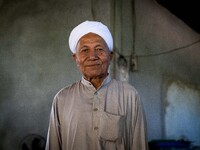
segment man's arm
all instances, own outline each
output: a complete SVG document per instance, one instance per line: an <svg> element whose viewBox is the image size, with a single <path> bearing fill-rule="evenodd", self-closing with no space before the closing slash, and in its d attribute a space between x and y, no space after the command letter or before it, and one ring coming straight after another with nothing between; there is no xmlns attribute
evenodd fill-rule
<svg viewBox="0 0 200 150"><path fill-rule="evenodd" d="M135 110L132 110L132 113L134 113L132 123L132 141L131 150L148 150L147 132L145 113L144 112L142 102L141 103L140 99L138 92L136 95L135 102ZM132 109L134 108L133 106Z"/></svg>
<svg viewBox="0 0 200 150"><path fill-rule="evenodd" d="M61 143L63 142L61 141L60 126L58 113L57 111L56 98L55 98L53 103L51 112L50 116L49 127L47 137L46 146L45 150L62 150Z"/></svg>

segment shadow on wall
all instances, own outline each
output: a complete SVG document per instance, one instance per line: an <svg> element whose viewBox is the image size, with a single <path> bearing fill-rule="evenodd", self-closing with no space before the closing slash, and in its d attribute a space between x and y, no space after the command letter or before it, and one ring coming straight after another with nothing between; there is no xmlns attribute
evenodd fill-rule
<svg viewBox="0 0 200 150"><path fill-rule="evenodd" d="M183 0L179 1L175 0L156 0L159 4L166 8L172 13L182 20L188 25L192 28L197 32L200 33L200 21L199 23L200 11L198 1L192 0L193 1ZM187 10L189 11L186 11Z"/></svg>
<svg viewBox="0 0 200 150"><path fill-rule="evenodd" d="M3 149L3 145L6 135L7 137L7 132L11 130L9 129L12 129L12 123L11 125L9 116L10 111L6 117L3 112L7 110L8 108L10 109L9 105L12 105L7 102L12 99L14 90L13 87L13 80L11 76L7 72L4 68L0 66L0 84L1 82L0 91L1 91L0 96L0 123L1 121L0 126L0 149Z"/></svg>

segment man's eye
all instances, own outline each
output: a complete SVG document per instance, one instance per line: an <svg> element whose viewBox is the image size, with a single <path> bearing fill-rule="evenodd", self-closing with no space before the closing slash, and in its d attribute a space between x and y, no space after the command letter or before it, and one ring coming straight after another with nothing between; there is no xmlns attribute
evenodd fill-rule
<svg viewBox="0 0 200 150"><path fill-rule="evenodd" d="M87 49L81 49L80 52L87 52L89 50Z"/></svg>
<svg viewBox="0 0 200 150"><path fill-rule="evenodd" d="M104 50L102 49L104 48L98 48L95 50L100 51Z"/></svg>

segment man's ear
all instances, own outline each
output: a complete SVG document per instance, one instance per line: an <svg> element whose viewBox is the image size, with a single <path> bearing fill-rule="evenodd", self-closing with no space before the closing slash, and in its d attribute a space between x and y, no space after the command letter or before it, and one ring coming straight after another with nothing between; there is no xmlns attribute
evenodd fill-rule
<svg viewBox="0 0 200 150"><path fill-rule="evenodd" d="M110 55L110 60L112 60L114 53L112 50L109 55Z"/></svg>
<svg viewBox="0 0 200 150"><path fill-rule="evenodd" d="M76 54L74 52L73 57L73 58L76 63Z"/></svg>

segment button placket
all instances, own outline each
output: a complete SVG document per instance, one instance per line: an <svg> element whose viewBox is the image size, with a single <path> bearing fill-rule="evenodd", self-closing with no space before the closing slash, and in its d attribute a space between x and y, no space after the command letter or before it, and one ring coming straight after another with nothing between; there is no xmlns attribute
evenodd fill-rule
<svg viewBox="0 0 200 150"><path fill-rule="evenodd" d="M99 108L99 102L98 93L96 92L94 93L93 104L93 118L94 116L93 120L94 122L93 123L95 132L96 131L98 131L99 127L99 110L98 112Z"/></svg>

